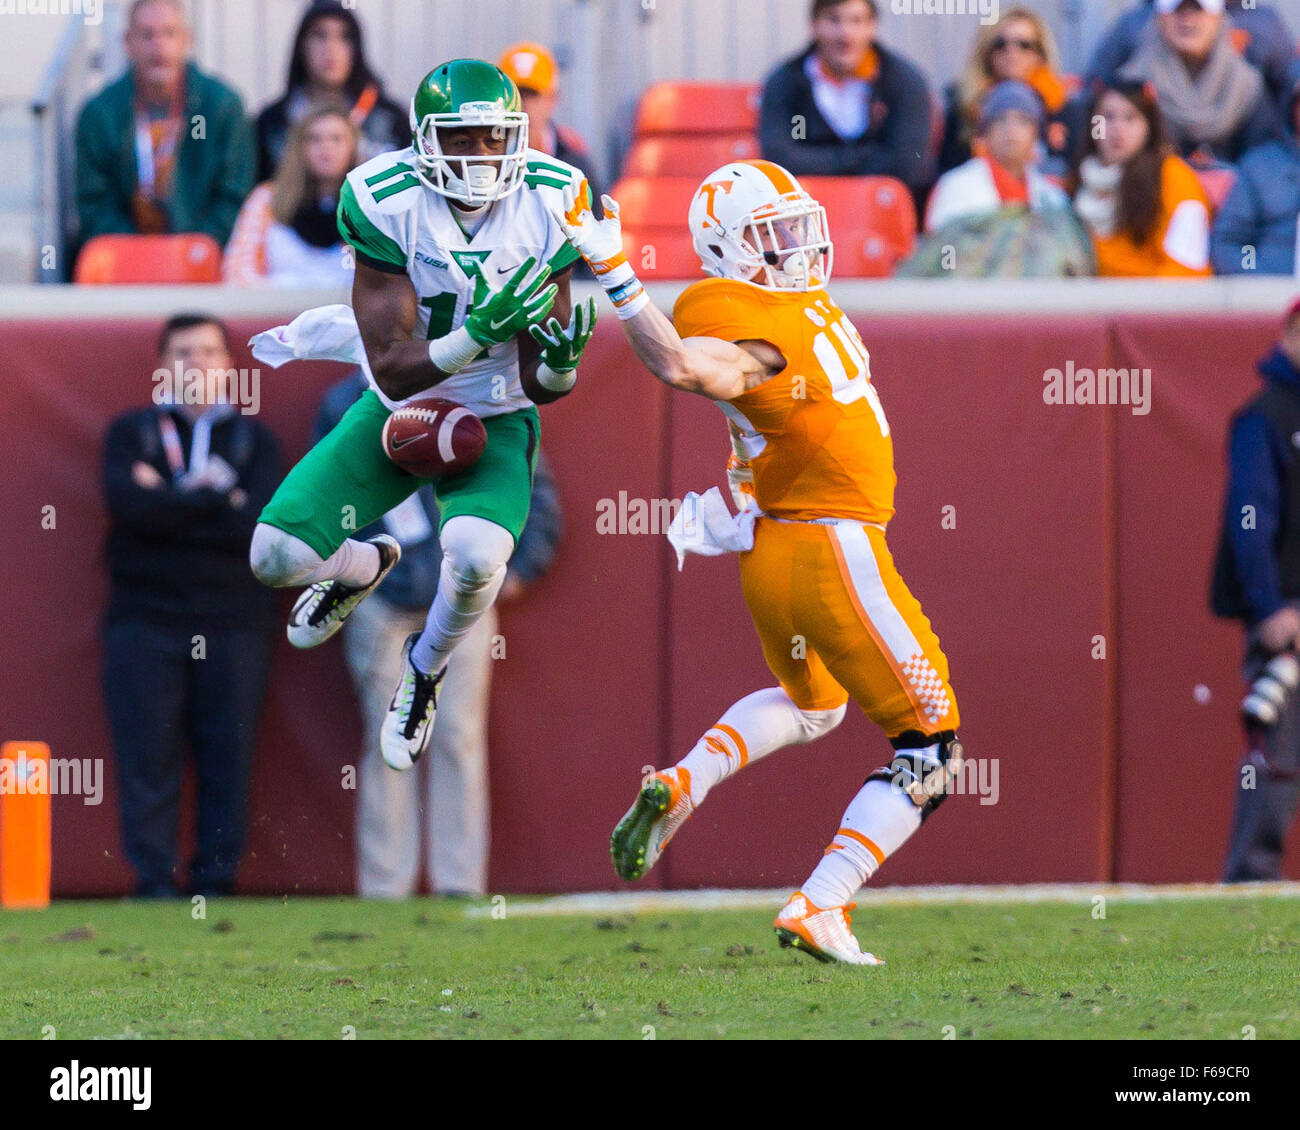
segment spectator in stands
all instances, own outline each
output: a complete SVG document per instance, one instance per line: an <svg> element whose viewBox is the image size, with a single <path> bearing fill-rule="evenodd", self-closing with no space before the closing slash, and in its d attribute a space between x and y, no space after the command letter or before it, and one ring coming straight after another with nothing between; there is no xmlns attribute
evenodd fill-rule
<svg viewBox="0 0 1300 1130"><path fill-rule="evenodd" d="M1300 275L1297 247L1300 239L1300 66L1297 70L1286 106L1287 133L1248 152L1239 163L1237 180L1217 216L1212 235L1212 258L1215 272L1223 275L1250 272L1272 275Z"/></svg>
<svg viewBox="0 0 1300 1130"><path fill-rule="evenodd" d="M485 614L455 651L440 690L424 783L418 770L400 774L385 766L379 752L379 728L400 673L401 645L409 633L423 628L443 561L438 540L439 513L431 486L425 485L359 537L385 531L402 542L403 556L377 592L356 608L343 635L346 658L363 714L364 741L358 778L357 889L362 897L401 898L416 892L422 853L431 889L442 895L482 895L486 890L489 822L487 766L487 724L492 661L500 644L495 607ZM562 526L556 486L544 458L539 457L529 517L510 562L498 604L517 599L549 570ZM328 390L317 419L317 437L334 427L367 386L358 371Z"/></svg>
<svg viewBox="0 0 1300 1130"><path fill-rule="evenodd" d="M247 557L253 526L283 473L277 445L268 429L240 409L251 404L243 383L235 380L227 328L213 316L184 314L168 320L160 335L153 406L119 415L109 426L104 449L104 476L110 522L106 553L112 588L103 636L103 682L121 790L123 842L141 897L172 897L184 746L192 747L197 779L197 850L189 870L190 892L205 895L229 893L244 848L246 789L277 620L271 594L248 573Z"/></svg>
<svg viewBox="0 0 1300 1130"><path fill-rule="evenodd" d="M1193 170L1170 150L1165 138L1158 105L1149 87L1120 81L1104 89L1093 101L1089 117L1099 128L1090 131L1069 179L1076 211L1092 234L1099 276L1162 277L1192 277L1209 275L1209 202Z"/></svg>
<svg viewBox="0 0 1300 1130"><path fill-rule="evenodd" d="M125 40L129 71L89 101L81 111L76 131L76 199L82 242L101 234L185 232L207 234L222 245L228 239L237 211L252 185L253 159L252 139L239 96L222 82L199 71L189 57L193 39L180 0L135 0L129 11Z"/></svg>
<svg viewBox="0 0 1300 1130"><path fill-rule="evenodd" d="M1063 169L1068 140L1065 112L1069 93L1061 76L1056 44L1046 23L1035 12L1015 7L992 25L982 25L969 61L960 79L946 90L944 137L938 163L940 174L970 160L981 100L996 83L1010 79L1030 85L1042 100L1047 122L1043 140L1048 155Z"/></svg>
<svg viewBox="0 0 1300 1130"><path fill-rule="evenodd" d="M520 91L523 107L529 118L529 146L578 168L587 176L594 201L601 199L598 183L592 174L592 159L587 145L579 133L554 121L559 99L558 69L555 59L545 47L534 43L519 43L504 51L497 64L515 83Z"/></svg>
<svg viewBox="0 0 1300 1130"><path fill-rule="evenodd" d="M1209 166L1219 162L1234 162L1250 147L1272 138L1278 129L1276 109L1259 70L1240 56L1232 46L1222 0L1155 0L1156 18L1142 29L1135 53L1118 71L1119 80L1153 85L1169 137L1177 152L1195 165Z"/></svg>
<svg viewBox="0 0 1300 1130"><path fill-rule="evenodd" d="M344 108L321 106L308 111L293 127L288 148L273 182L263 183L253 190L240 212L223 263L224 280L239 286L319 287L350 287L353 267L338 233L336 212L343 179L356 164L360 133Z"/></svg>
<svg viewBox="0 0 1300 1130"><path fill-rule="evenodd" d="M777 68L764 82L760 115L760 143L763 156L799 175L884 175L896 177L918 195L932 182L931 133L931 104L926 80L915 64L877 42L878 0L812 0L812 45Z"/></svg>
<svg viewBox="0 0 1300 1130"><path fill-rule="evenodd" d="M1274 8L1261 0L1226 0L1230 42L1245 59L1260 71L1273 94L1280 97L1287 88L1289 69L1294 57L1293 38L1284 20ZM1151 24L1155 5L1154 0L1140 0L1137 4L1118 18L1094 50L1083 77L1085 86L1090 89L1097 83L1107 84L1113 81L1119 70L1135 54L1145 29Z"/></svg>
<svg viewBox="0 0 1300 1130"><path fill-rule="evenodd" d="M1245 682L1254 683L1271 659L1300 648L1300 525L1293 520L1300 483L1295 437L1300 431L1300 304L1297 300L1287 313L1278 345L1257 367L1267 386L1236 414L1231 425L1228 449L1229 475L1211 602L1216 615L1239 620L1246 630ZM1235 813L1223 878L1228 882L1280 879L1284 841L1300 798L1300 693L1283 694L1275 725L1251 726L1251 747L1239 772Z"/></svg>
<svg viewBox="0 0 1300 1130"><path fill-rule="evenodd" d="M932 232L955 219L994 212L1009 206L1021 205L1034 210L1070 207L1065 193L1043 175L1037 166L1037 143L1045 121L1044 106L1036 91L1024 82L1006 80L993 87L980 103L977 133L979 154L940 177L930 197L925 219L925 229Z"/></svg>
<svg viewBox="0 0 1300 1130"><path fill-rule="evenodd" d="M1038 142L1044 123L1044 107L1037 93L1025 83L1005 80L992 88L982 101L976 137L979 155L941 176L931 195L925 221L926 232L911 255L896 271L906 277L1052 277L1094 274L1094 260L1090 240L1071 209L1067 195L1036 168Z"/></svg>
<svg viewBox="0 0 1300 1130"><path fill-rule="evenodd" d="M287 147L292 126L316 103L344 104L361 134L359 161L365 161L384 151L406 148L411 142L408 110L386 96L379 78L372 72L365 55L361 28L354 11L355 4L345 5L338 0L313 0L300 24L294 41L285 95L261 111L256 120L258 182L271 181Z"/></svg>

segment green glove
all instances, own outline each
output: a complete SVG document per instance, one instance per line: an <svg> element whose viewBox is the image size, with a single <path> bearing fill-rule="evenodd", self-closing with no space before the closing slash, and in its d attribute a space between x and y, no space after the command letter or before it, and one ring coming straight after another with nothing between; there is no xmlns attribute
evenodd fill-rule
<svg viewBox="0 0 1300 1130"><path fill-rule="evenodd" d="M590 299L574 308L569 325L565 327L553 316L545 325L535 324L529 326L529 333L542 348L542 361L554 372L559 373L573 371L578 366L583 349L594 331L597 318L597 307L594 299Z"/></svg>
<svg viewBox="0 0 1300 1130"><path fill-rule="evenodd" d="M545 316L553 305L558 289L556 284L542 288L548 273L542 272L534 281L526 281L536 263L535 257L529 257L501 290L490 292L489 297L470 312L466 319L465 328L474 340L487 347L505 342Z"/></svg>

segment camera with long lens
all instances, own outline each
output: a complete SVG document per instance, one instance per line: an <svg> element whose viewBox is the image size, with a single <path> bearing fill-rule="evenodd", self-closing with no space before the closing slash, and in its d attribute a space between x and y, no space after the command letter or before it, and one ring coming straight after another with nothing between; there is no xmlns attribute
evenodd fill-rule
<svg viewBox="0 0 1300 1130"><path fill-rule="evenodd" d="M1241 704L1241 710L1244 721L1249 725L1269 729L1276 725L1291 696L1300 685L1300 660L1292 650L1278 654L1271 658L1251 685Z"/></svg>

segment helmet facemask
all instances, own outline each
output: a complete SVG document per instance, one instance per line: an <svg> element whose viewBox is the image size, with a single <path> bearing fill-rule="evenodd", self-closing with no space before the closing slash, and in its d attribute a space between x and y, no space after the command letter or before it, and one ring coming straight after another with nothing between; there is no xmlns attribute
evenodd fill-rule
<svg viewBox="0 0 1300 1130"><path fill-rule="evenodd" d="M413 102L410 115L417 176L434 191L472 207L498 200L516 191L525 183L528 143L528 118L526 112L505 110L496 102L474 103L463 103L455 112L426 114L422 119L417 118ZM439 129L460 129L486 127L504 133L506 144L505 153L489 155L450 155L443 152L438 134Z"/></svg>
<svg viewBox="0 0 1300 1130"><path fill-rule="evenodd" d="M752 272L747 281L772 289L810 290L825 286L830 278L833 261L833 245L830 240L825 209L810 198L781 201L778 205L761 208L748 217L735 237L741 251L737 265Z"/></svg>

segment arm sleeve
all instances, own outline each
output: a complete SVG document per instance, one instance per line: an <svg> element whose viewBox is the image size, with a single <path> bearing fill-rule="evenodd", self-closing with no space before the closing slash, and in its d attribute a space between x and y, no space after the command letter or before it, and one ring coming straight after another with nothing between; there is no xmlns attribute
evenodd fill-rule
<svg viewBox="0 0 1300 1130"><path fill-rule="evenodd" d="M372 217L366 215L358 198L350 175L344 182L340 195L337 217L340 234L344 241L353 247L358 260L367 266L388 273L405 274L407 270L407 255L397 240L380 228Z"/></svg>
<svg viewBox="0 0 1300 1130"><path fill-rule="evenodd" d="M107 127L94 105L90 103L81 111L76 128L76 151L75 196L80 228L80 238L83 242L99 235L128 233L134 231L134 222L129 209L129 201L122 199L117 188L116 163L120 158L111 148Z"/></svg>
<svg viewBox="0 0 1300 1130"><path fill-rule="evenodd" d="M554 562L563 528L562 516L557 485L544 455L539 455L533 486L529 516L508 566L524 584L532 584L546 574Z"/></svg>
<svg viewBox="0 0 1300 1130"><path fill-rule="evenodd" d="M1236 572L1253 623L1263 619L1284 605L1275 548L1281 513L1281 471L1273 451L1268 420L1257 411L1240 416L1232 428L1229 451L1229 481L1227 495L1227 529ZM1254 528L1245 528L1245 507L1253 508Z"/></svg>

